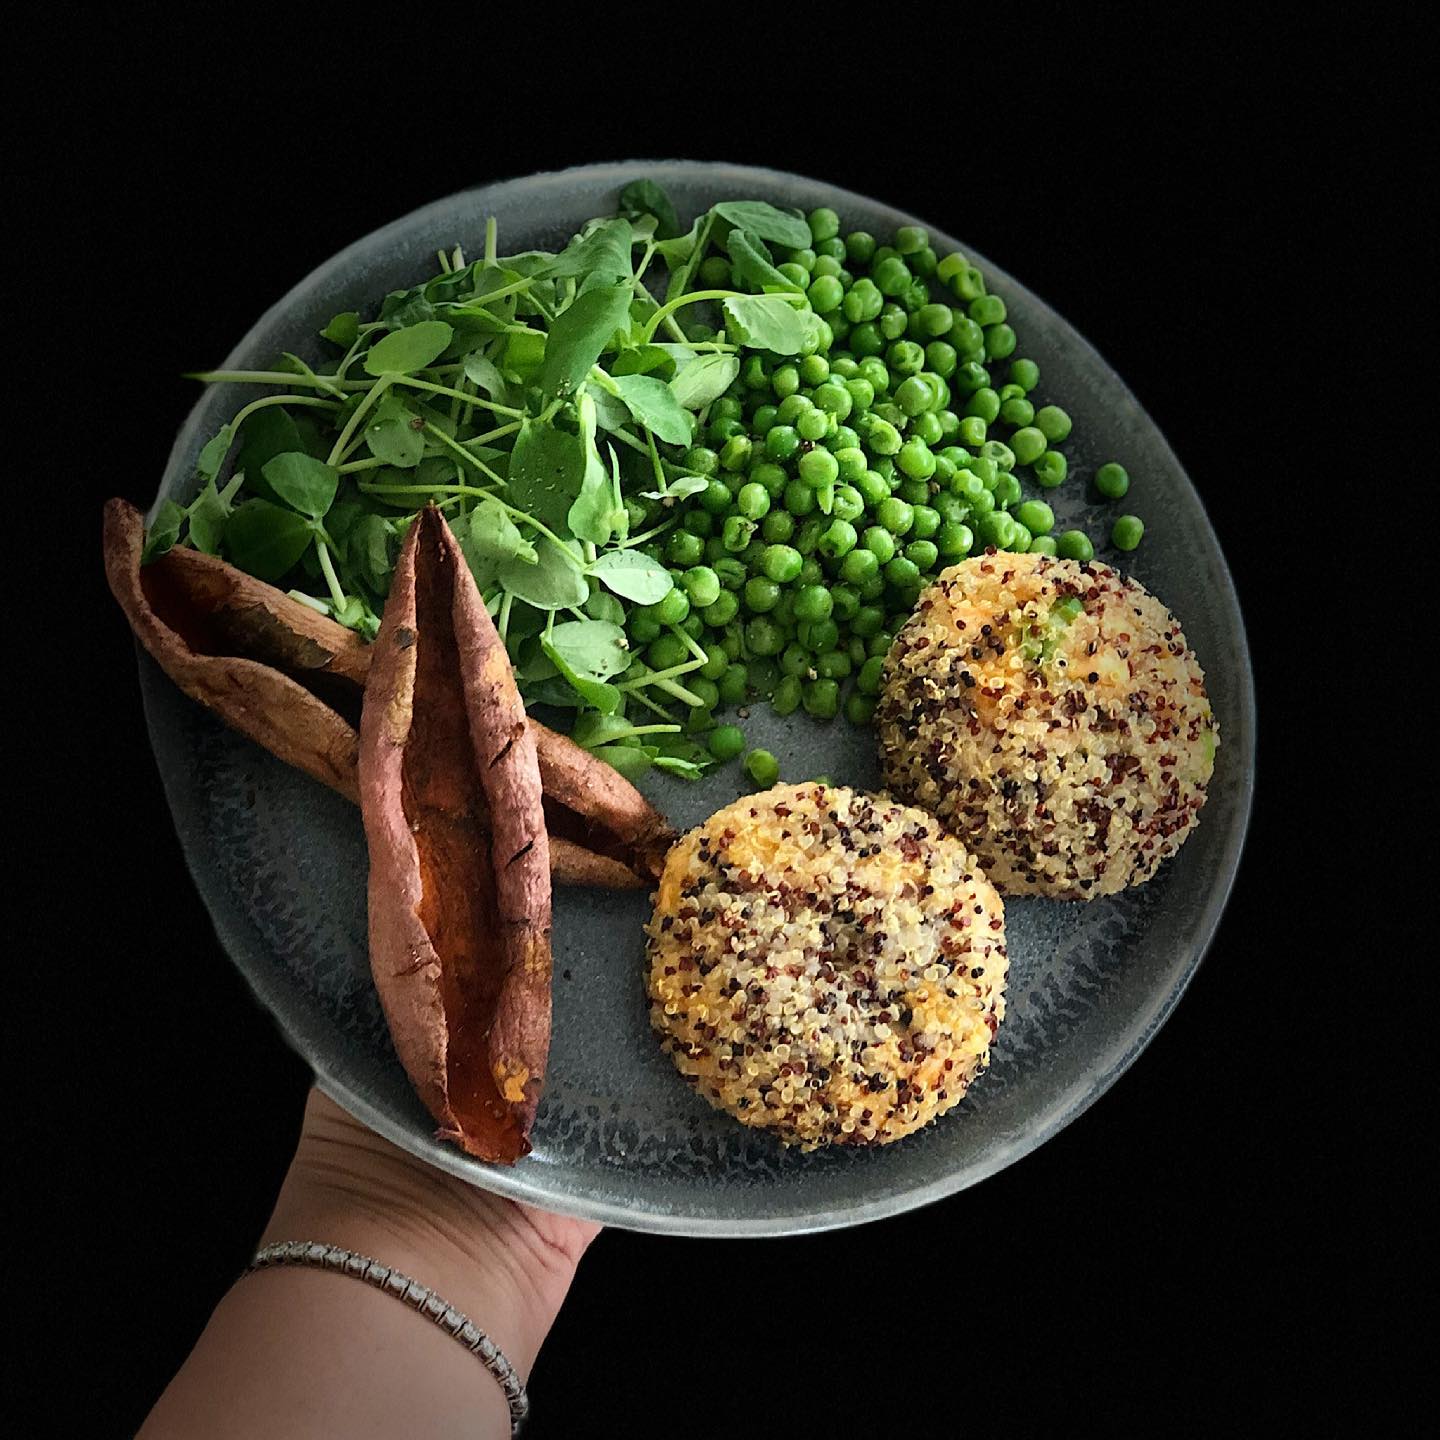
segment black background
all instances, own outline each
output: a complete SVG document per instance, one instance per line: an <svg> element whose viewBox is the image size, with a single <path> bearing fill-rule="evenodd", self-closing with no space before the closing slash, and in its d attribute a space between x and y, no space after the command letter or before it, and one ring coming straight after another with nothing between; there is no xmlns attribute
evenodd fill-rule
<svg viewBox="0 0 1440 1440"><path fill-rule="evenodd" d="M1325 300L1358 281L1352 237L1391 129L1370 100L1353 105L1343 36L1302 59L1290 40L1233 31L1078 52L1055 33L955 18L936 33L875 14L827 49L821 15L750 33L719 12L697 13L688 59L615 35L615 50L554 53L547 37L507 47L497 20L393 21L383 33L356 30L367 66L339 59L330 33L174 18L139 7L82 34L52 36L19 78L29 280L11 286L46 343L42 389L23 411L29 473L59 496L51 517L12 507L23 581L45 597L18 637L48 683L21 689L41 743L16 780L36 825L21 864L15 1035L26 1059L11 1116L20 1134L24 1294L50 1287L82 1306L88 1340L31 1298L19 1413L106 1435L132 1432L250 1251L291 1152L308 1078L222 954L186 873L146 739L127 629L102 588L98 502L113 493L147 504L195 388L179 372L216 362L272 299L347 242L424 202L484 180L596 159L678 154L778 165L881 196L973 244L1056 305L1131 384L1195 478L1233 568L1250 630L1260 701L1259 793L1246 858L1217 942L1172 1021L1104 1101L1023 1162L948 1202L850 1232L773 1242L699 1242L608 1232L594 1244L533 1378L533 1435L626 1435L1047 1433L1080 1424L1171 1433L1212 1418L1223 1433L1323 1420L1386 1351L1378 1326L1408 1298L1400 1281L1382 1298L1364 1281L1409 1242L1403 1205L1357 1213L1339 1201L1366 1146L1338 1106L1373 1115L1379 1100L1331 984L1306 984L1336 943L1330 905L1354 860L1316 824L1313 755L1294 706L1315 690L1314 656L1293 642L1316 585L1298 566L1334 507L1322 459L1348 412L1322 388L1351 365Z"/></svg>

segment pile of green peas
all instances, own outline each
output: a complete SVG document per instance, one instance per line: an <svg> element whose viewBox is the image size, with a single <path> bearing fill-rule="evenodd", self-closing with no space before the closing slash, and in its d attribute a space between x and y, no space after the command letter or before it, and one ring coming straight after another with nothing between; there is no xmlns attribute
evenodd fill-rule
<svg viewBox="0 0 1440 1440"><path fill-rule="evenodd" d="M1022 474L1043 494L1065 482L1071 419L1059 406L1035 404L1040 368L1021 356L1003 299L987 292L982 274L959 252L938 257L923 227L901 226L888 246L862 230L843 235L837 212L821 207L808 216L812 245L776 256L779 271L804 290L820 322L817 348L795 359L750 352L730 389L707 409L700 441L683 456L682 469L708 482L685 501L677 524L649 551L671 569L676 587L662 602L631 612L629 634L650 673L675 669L703 650L706 662L683 677L693 701L687 729L708 733L706 745L716 760L737 758L747 743L738 725L713 723L713 711L763 697L778 711L869 723L877 702L883 657L926 583L940 570L988 547L1091 560L1093 541L1079 529L1055 534L1055 512L1043 498L1026 498ZM1095 488L1109 500L1125 495L1130 481L1122 467L1110 463L1096 472ZM700 281L713 289L734 284L728 260L713 254L700 265ZM1115 522L1113 544L1132 551L1144 530L1138 519L1126 515ZM774 756L755 750L746 762L753 778L770 775Z"/></svg>

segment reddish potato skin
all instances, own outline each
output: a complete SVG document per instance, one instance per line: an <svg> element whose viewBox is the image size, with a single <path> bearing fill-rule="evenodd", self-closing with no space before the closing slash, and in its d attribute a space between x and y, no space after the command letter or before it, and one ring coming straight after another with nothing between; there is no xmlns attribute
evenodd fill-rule
<svg viewBox="0 0 1440 1440"><path fill-rule="evenodd" d="M374 649L352 632L214 556L179 547L142 569L144 522L139 510L122 499L113 499L105 506L103 546L108 583L137 637L180 689L252 740L358 804L357 733L346 718L284 671L303 676L315 684L334 682L342 699L364 685ZM563 735L531 721L549 806L552 875L556 883L612 889L643 889L656 880L675 832L629 782Z"/></svg>
<svg viewBox="0 0 1440 1440"><path fill-rule="evenodd" d="M528 1134L538 1104L550 1034L550 873L539 764L510 663L452 535L437 510L423 510L407 534L376 643L362 709L359 760L361 807L370 851L369 918L372 969L399 1058L445 1137L487 1162L512 1163L529 1150Z"/></svg>

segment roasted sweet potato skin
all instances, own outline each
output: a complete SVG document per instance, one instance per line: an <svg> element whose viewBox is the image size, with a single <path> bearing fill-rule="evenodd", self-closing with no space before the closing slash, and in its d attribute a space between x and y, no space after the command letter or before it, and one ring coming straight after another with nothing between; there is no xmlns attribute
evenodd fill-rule
<svg viewBox="0 0 1440 1440"><path fill-rule="evenodd" d="M142 570L143 516L125 500L114 499L104 509L104 559L110 586L139 640L182 690L271 752L358 803L355 718L374 648L349 630L213 556L178 547ZM615 889L641 889L655 880L674 831L629 782L566 737L531 720L545 789L553 874L557 883Z"/></svg>
<svg viewBox="0 0 1440 1440"><path fill-rule="evenodd" d="M488 1162L512 1163L525 1153L541 1089L550 1031L550 875L538 759L510 664L452 535L437 511L427 509L412 526L400 557L373 656L362 713L359 766L361 805L370 852L369 919L372 969L398 1055L444 1136Z"/></svg>

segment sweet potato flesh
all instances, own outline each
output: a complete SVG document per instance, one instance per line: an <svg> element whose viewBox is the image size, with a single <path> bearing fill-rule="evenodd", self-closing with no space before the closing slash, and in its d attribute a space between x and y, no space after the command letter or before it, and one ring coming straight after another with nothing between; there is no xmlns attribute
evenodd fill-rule
<svg viewBox="0 0 1440 1440"><path fill-rule="evenodd" d="M416 586L417 654L413 718L403 761L402 807L417 846L422 896L417 914L435 949L447 1031L446 1072L449 1105L463 1133L491 1154L521 1154L527 1148L510 1108L501 1100L489 1067L489 1034L499 1001L502 976L481 958L495 951L500 925L485 799L472 745L453 627L453 571L443 558L431 558L432 575Z"/></svg>

